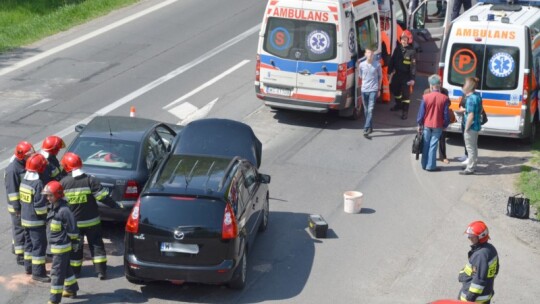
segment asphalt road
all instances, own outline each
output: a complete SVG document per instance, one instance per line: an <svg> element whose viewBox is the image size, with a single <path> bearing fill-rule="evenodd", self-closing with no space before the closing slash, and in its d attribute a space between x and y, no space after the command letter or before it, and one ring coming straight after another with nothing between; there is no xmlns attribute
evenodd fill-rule
<svg viewBox="0 0 540 304"><path fill-rule="evenodd" d="M535 303L540 296L540 279L535 272L540 268L539 249L521 240L508 230L500 216L484 211L477 185L482 185L484 191L503 175L515 171L491 170L490 163L509 156L526 154L528 147L512 140L481 138L480 175L463 177L457 174L461 166L455 161L437 173L424 172L409 151L415 128L413 115L405 122L385 104L376 104L372 139L362 138L362 121L344 120L332 114L325 115L286 111L273 111L263 106L253 93L254 63L258 34L265 1L240 0L228 1L170 1L148 0L0 58L0 165L3 169L17 142L24 139L38 145L47 135L58 134L70 142L73 126L97 114L129 115L130 106L136 106L137 116L178 123L207 116L236 119L252 126L264 146L261 171L272 175L270 224L268 230L259 236L248 260L248 285L240 292L218 286L160 283L141 286L128 283L123 276L123 225L105 225L105 240L109 257L109 281L98 281L93 274L90 261L85 261L78 299L65 299L64 303L248 303L271 302L300 303L423 303L442 298L455 298L460 287L456 275L466 262L468 242L462 233L470 221L481 218L487 222L501 259L501 272L496 282L496 295L492 303ZM1 212L0 220L0 303L40 303L48 299L49 285L32 282L15 263L11 252L10 224L8 212ZM308 214L321 214L330 225L328 239L314 239L306 229ZM364 192L363 208L360 214L343 213L343 193L349 189ZM460 137L451 137L448 146L449 157L457 157L463 153ZM114 23L161 3L166 6L123 24ZM418 77L415 100L426 86L425 77ZM526 157L514 157L508 167L517 168L526 161ZM81 37L88 37L85 41L65 48L65 43ZM33 62L27 61L39 54L51 54ZM98 35L94 32L106 26L115 27ZM4 187L0 187L0 197L5 197ZM415 113L418 106L416 101L410 113Z"/></svg>

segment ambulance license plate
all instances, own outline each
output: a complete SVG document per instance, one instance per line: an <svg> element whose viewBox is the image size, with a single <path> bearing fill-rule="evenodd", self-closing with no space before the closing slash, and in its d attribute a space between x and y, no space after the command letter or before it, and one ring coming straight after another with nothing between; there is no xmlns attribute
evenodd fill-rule
<svg viewBox="0 0 540 304"><path fill-rule="evenodd" d="M271 87L267 87L267 91L269 94L285 96L290 96L291 94L291 90L287 89Z"/></svg>
<svg viewBox="0 0 540 304"><path fill-rule="evenodd" d="M181 253L194 254L198 254L199 252L199 246L196 244L186 244L178 243L162 242L161 245L161 251L164 252L174 252Z"/></svg>

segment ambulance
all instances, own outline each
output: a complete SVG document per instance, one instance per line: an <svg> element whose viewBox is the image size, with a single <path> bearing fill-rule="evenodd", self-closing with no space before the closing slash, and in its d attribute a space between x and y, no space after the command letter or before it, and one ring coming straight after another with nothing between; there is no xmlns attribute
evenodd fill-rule
<svg viewBox="0 0 540 304"><path fill-rule="evenodd" d="M458 109L460 100L463 96L461 88L466 78L472 76L481 79L477 91L481 94L485 111L488 117L488 122L482 126L480 134L493 136L519 138L532 143L535 138L538 119L538 86L540 71L540 2L532 1L511 3L504 1L490 2L476 4L453 21L446 36L439 65L439 73L443 80L443 86L448 90L452 109ZM461 132L460 123L453 123L447 129L451 132Z"/></svg>
<svg viewBox="0 0 540 304"><path fill-rule="evenodd" d="M339 111L340 116L358 119L360 110L360 104L355 96L356 92L355 70L358 57L362 58L367 47L376 48L380 54L381 42L379 6L376 0L269 0L264 16L259 37L256 66L255 83L256 95L268 106L275 109L288 109L323 113L333 110ZM380 0L381 4L392 0ZM391 19L392 26L396 21Z"/></svg>

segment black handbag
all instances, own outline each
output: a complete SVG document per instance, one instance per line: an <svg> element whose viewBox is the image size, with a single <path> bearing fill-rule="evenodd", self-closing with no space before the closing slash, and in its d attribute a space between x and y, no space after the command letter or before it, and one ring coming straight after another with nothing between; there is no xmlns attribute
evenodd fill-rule
<svg viewBox="0 0 540 304"><path fill-rule="evenodd" d="M483 107L482 106L481 117L481 125L483 125L488 122L488 120L486 112L485 112Z"/></svg>
<svg viewBox="0 0 540 304"><path fill-rule="evenodd" d="M524 198L522 194L517 194L508 198L507 209L507 215L511 217L523 219L529 219L530 201L528 198Z"/></svg>
<svg viewBox="0 0 540 304"><path fill-rule="evenodd" d="M412 153L415 154L416 154L416 160L420 159L419 158L419 154L422 152L423 146L423 132L421 131L419 132L417 132L413 141L412 146Z"/></svg>

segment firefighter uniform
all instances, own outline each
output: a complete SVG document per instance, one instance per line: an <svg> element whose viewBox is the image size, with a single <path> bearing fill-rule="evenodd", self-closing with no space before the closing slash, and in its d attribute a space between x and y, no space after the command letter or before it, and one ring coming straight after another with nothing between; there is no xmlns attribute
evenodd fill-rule
<svg viewBox="0 0 540 304"><path fill-rule="evenodd" d="M413 47L409 45L405 48L400 44L395 49L390 60L388 70L389 74L395 73L393 74L390 85L390 90L395 99L395 104L392 110L396 110L403 109L402 119L407 119L410 101L411 88L408 83L410 81L414 81L416 73L416 58L415 60L416 53Z"/></svg>
<svg viewBox="0 0 540 304"><path fill-rule="evenodd" d="M40 193L43 189L43 181L39 178L39 174L35 172L29 172L27 171L20 185L19 191L21 206L21 224L25 232L24 265L26 273L31 274L36 277L46 277L45 262L46 262L45 255L47 246L46 229L46 220L47 212L46 197Z"/></svg>
<svg viewBox="0 0 540 304"><path fill-rule="evenodd" d="M468 253L469 261L461 271L458 278L463 285L459 297L460 301L465 301L483 303L489 303L494 294L494 280L499 270L499 263L497 251L493 245L487 242L485 243L479 243L471 246L471 250Z"/></svg>
<svg viewBox="0 0 540 304"><path fill-rule="evenodd" d="M7 167L4 175L7 198L8 198L8 212L10 213L12 225L12 242L17 263L23 265L24 263L24 256L25 234L24 229L21 225L21 208L19 190L20 184L25 172L25 160L20 160L14 157Z"/></svg>
<svg viewBox="0 0 540 304"><path fill-rule="evenodd" d="M72 242L74 247L79 247L79 233L74 216L68 206L67 202L63 199L59 199L53 206L49 212L47 218L50 228L48 238L53 256L51 268L51 280L50 303L60 303L64 290L71 295L75 294L79 289L77 280L70 265L70 254L72 250Z"/></svg>
<svg viewBox="0 0 540 304"><path fill-rule="evenodd" d="M45 176L44 181L45 184L52 180L59 181L65 176L66 176L66 172L65 172L60 164L60 163L56 156L50 153L43 151L41 151L42 155L47 159L48 163L43 175Z"/></svg>
<svg viewBox="0 0 540 304"><path fill-rule="evenodd" d="M74 170L60 181L64 190L65 196L77 222L77 226L80 232L81 248L76 252L72 252L70 263L76 275L80 274L83 258L83 250L84 236L86 236L95 268L100 277L106 273L106 264L107 260L102 235L101 223L98 209L97 200L113 208L119 207L109 195L108 189L103 187L95 177L86 174L79 170Z"/></svg>

